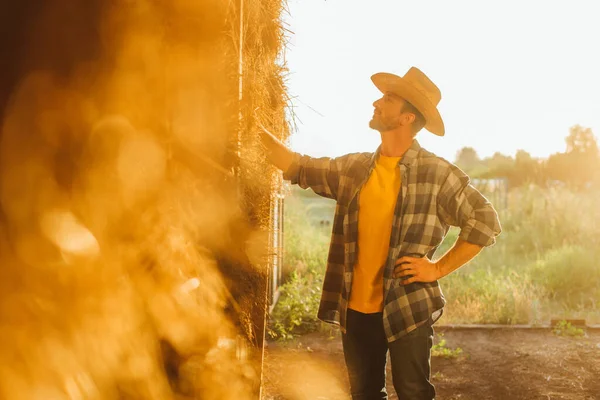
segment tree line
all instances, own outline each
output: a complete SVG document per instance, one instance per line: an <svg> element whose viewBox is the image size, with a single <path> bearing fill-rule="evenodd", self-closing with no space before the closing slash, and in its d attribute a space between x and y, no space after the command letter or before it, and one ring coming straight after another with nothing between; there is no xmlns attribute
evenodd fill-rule
<svg viewBox="0 0 600 400"><path fill-rule="evenodd" d="M494 178L507 178L510 187L534 184L544 187L556 185L563 185L578 190L589 188L600 188L600 155L597 141L591 129L576 125L570 128L568 135L565 139L566 147L565 151L552 154L547 158L534 158L526 150L518 150L514 157L505 155L498 152L491 156L481 159L473 147L464 147L457 152L455 163L473 178L489 179Z"/></svg>

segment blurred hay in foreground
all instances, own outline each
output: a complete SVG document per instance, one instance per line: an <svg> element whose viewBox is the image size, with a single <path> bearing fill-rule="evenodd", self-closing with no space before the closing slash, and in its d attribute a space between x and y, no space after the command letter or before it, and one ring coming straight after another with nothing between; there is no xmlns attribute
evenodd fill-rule
<svg viewBox="0 0 600 400"><path fill-rule="evenodd" d="M51 4L27 1L3 5L2 23L11 34L1 38L3 51L13 62L2 64L1 99L3 110L0 150L0 399L170 399L177 395L206 399L256 399L260 376L260 352L266 303L266 259L271 199L279 180L263 158L256 132L255 119L274 131L287 134L282 67L275 63L282 46L280 1L245 1L243 28L243 97L239 102L239 3L213 0L159 2L147 0L115 3L59 0ZM254 345L247 354L243 343Z"/></svg>

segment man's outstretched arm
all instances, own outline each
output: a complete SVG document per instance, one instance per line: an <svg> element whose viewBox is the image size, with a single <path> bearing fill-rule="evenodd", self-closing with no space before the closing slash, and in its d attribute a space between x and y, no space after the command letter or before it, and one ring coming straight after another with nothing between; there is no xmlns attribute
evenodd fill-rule
<svg viewBox="0 0 600 400"><path fill-rule="evenodd" d="M289 149L278 139L271 133L262 126L260 132L262 142L266 148L267 157L273 165L284 172L288 170L293 161L294 153Z"/></svg>
<svg viewBox="0 0 600 400"><path fill-rule="evenodd" d="M334 158L325 157L317 158L311 157L293 152L289 149L271 133L263 127L261 127L261 138L266 148L268 158L272 164L284 172L284 179L289 180L293 184L297 184L304 189L310 188L317 194L321 196L333 199L337 199L340 176L344 170L345 156Z"/></svg>

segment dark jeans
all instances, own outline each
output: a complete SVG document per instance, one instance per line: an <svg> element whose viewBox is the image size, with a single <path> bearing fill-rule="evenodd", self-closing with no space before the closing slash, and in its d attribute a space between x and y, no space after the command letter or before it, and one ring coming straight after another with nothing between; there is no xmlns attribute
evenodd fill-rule
<svg viewBox="0 0 600 400"><path fill-rule="evenodd" d="M435 398L435 388L430 382L430 357L433 340L433 327L429 323L420 327L401 338L391 343L387 342L383 327L383 313L364 314L348 308L346 328L346 333L342 335L344 354L350 380L352 400L372 400L387 399L386 383L385 379L386 357L389 350L392 370L393 385L400 400L431 400Z"/></svg>

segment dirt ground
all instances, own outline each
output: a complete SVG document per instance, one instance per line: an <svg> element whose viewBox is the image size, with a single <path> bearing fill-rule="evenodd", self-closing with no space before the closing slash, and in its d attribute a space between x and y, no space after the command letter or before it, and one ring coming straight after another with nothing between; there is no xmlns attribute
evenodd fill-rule
<svg viewBox="0 0 600 400"><path fill-rule="evenodd" d="M600 399L600 329L588 329L584 337L566 337L554 335L550 329L528 329L508 328L504 329L435 327L435 344L444 336L448 349L462 348L463 353L454 358L432 357L432 381L436 388L436 400L472 400L497 399L510 400L531 399L552 400L556 399L583 400ZM288 343L270 342L266 345L263 375L263 400L329 400L348 399L348 384L339 332L308 334ZM388 364L387 378L389 399L398 399L391 384L391 371Z"/></svg>

